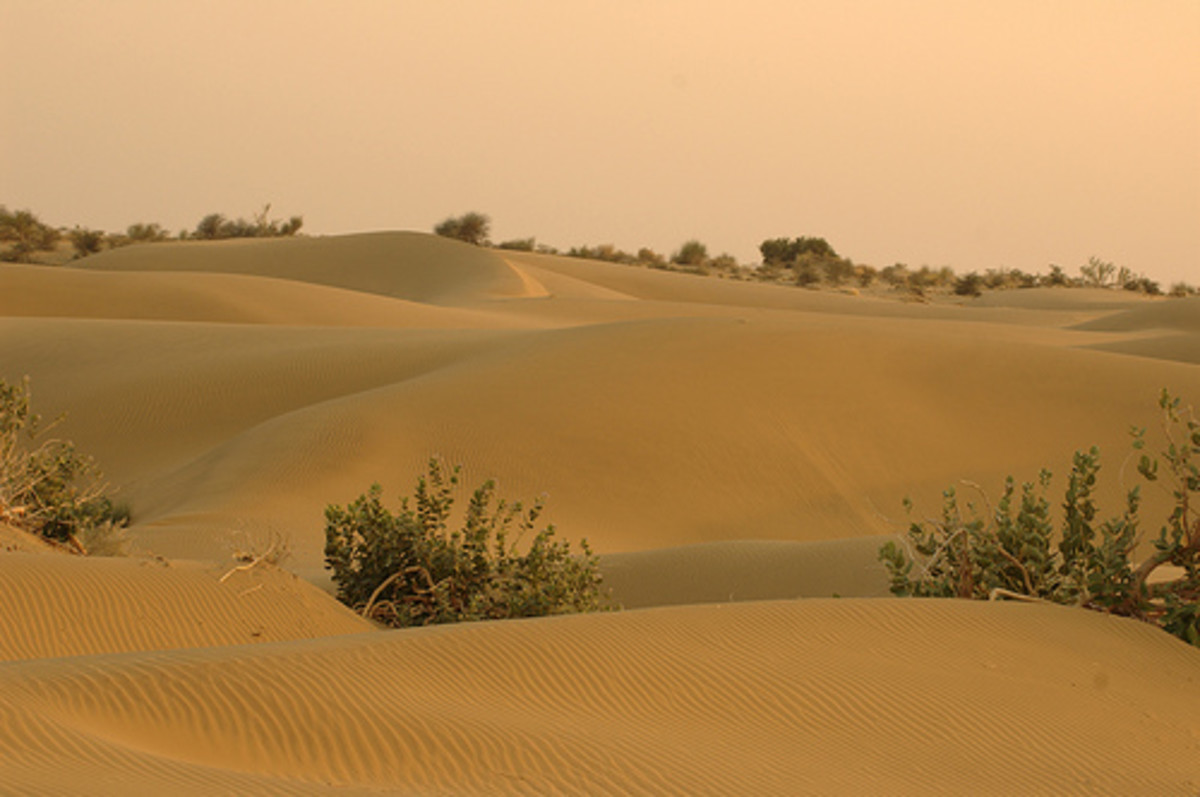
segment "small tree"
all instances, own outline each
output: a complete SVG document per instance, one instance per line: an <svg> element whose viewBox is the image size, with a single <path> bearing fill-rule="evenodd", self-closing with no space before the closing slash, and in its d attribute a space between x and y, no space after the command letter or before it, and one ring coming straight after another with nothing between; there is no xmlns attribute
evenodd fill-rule
<svg viewBox="0 0 1200 797"><path fill-rule="evenodd" d="M429 463L427 476L418 481L413 505L405 498L397 515L383 506L379 484L343 508L334 504L326 508L325 565L332 569L339 600L369 618L397 627L475 620L526 617L597 610L605 607L597 561L584 540L580 557L572 556L569 542L556 540L553 525L534 532L542 507L540 501L527 511L520 503L494 502L495 485L489 480L471 496L461 530L447 533L460 468L448 472L436 458ZM524 555L516 552L516 544L526 535L532 535ZM518 539L509 541L514 529Z"/></svg>
<svg viewBox="0 0 1200 797"><path fill-rule="evenodd" d="M677 252L672 255L671 262L678 265L696 267L703 265L708 259L708 254L707 247L700 241L693 239L684 243Z"/></svg>
<svg viewBox="0 0 1200 797"><path fill-rule="evenodd" d="M434 232L438 235L463 241L478 246L486 245L490 230L490 218L483 214L475 212L469 212L457 217L448 218L434 227Z"/></svg>
<svg viewBox="0 0 1200 797"><path fill-rule="evenodd" d="M1086 265L1080 267L1080 271L1085 283L1093 287L1108 287L1118 270L1113 263L1103 260L1092 255Z"/></svg>
<svg viewBox="0 0 1200 797"><path fill-rule="evenodd" d="M1153 542L1154 553L1136 565L1130 559L1139 541L1140 487L1128 491L1124 513L1099 523L1093 493L1100 464L1097 448L1075 454L1062 508L1061 527L1055 547L1050 505L1045 495L1052 476L1043 470L1036 483L1023 484L1019 497L1011 476L995 509L983 516L968 506L969 515L963 515L954 488L945 491L941 520L911 524L902 546L890 541L878 553L887 568L895 595L972 598L1015 597L1075 605L1151 622L1194 645L1200 646L1200 520L1191 504L1200 489L1200 421L1164 390L1159 400L1167 443L1161 460L1142 453L1137 470L1150 484L1165 481L1176 505ZM1171 577L1151 582L1150 577L1166 564L1179 569ZM1143 450L1145 429L1134 429L1134 450Z"/></svg>
<svg viewBox="0 0 1200 797"><path fill-rule="evenodd" d="M8 211L4 206L0 205L0 242L11 243L8 249L0 253L0 260L21 263L30 263L34 254L41 251L52 251L60 238L60 233L55 229L43 223L29 210Z"/></svg>

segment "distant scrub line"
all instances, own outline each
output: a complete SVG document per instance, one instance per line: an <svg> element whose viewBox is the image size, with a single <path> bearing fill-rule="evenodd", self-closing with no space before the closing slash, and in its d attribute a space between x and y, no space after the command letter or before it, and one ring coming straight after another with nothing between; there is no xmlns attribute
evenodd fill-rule
<svg viewBox="0 0 1200 797"><path fill-rule="evenodd" d="M473 211L443 220L432 229L435 234L475 245L513 251L536 252L729 279L805 287L850 290L882 285L919 302L936 293L976 298L985 290L1027 289L1041 287L1087 287L1120 289L1152 296L1165 295L1161 284L1133 270L1093 256L1078 268L1078 276L1068 275L1060 265L1051 264L1047 273L1030 273L1018 269L1000 268L960 275L951 268L911 267L900 262L880 269L839 255L824 237L769 238L760 243L761 264L741 264L730 254L711 255L705 244L692 238L668 256L644 246L632 254L609 244L575 246L564 250L538 243L534 237L512 239L493 244L490 239L490 216ZM157 223L134 223L123 233L109 233L77 226L71 230L44 225L30 210L10 211L0 204L0 245L0 261L23 263L49 262L45 254L56 252L62 240L69 241L76 259L126 245L174 240L216 240L236 238L287 237L299 234L304 218L296 214L285 221L269 219L270 203L250 219L230 219L219 213L208 214L191 230L182 230L173 237ZM1196 287L1183 281L1172 284L1165 294L1172 297L1186 297L1200 293Z"/></svg>

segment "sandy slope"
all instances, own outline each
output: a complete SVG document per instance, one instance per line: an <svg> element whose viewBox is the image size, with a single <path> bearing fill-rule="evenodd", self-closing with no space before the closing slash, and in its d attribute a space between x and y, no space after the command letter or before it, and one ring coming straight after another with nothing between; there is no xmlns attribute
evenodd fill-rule
<svg viewBox="0 0 1200 797"><path fill-rule="evenodd" d="M1200 685L1200 654L1147 626L1060 607L949 602L825 600L646 610L607 615L496 623L263 645L0 665L0 747L10 755L1 766L9 787L70 790L86 782L89 793L180 793L297 793L327 786L392 789L413 794L665 793L670 794L1194 794L1200 787L1200 716L1185 695Z"/></svg>
<svg viewBox="0 0 1200 797"><path fill-rule="evenodd" d="M201 563L84 560L42 551L0 534L0 658L25 659L0 665L0 785L49 793L308 793L335 784L423 793L1194 793L1200 789L1200 653L1146 627L1049 607L857 600L761 603L762 599L882 595L887 586L874 557L880 537L904 528L903 496L933 515L943 487L972 479L995 495L1005 474L1031 479L1042 465L1063 473L1072 451L1098 442L1105 450L1102 497L1111 507L1133 471L1123 464L1129 424L1155 425L1154 402L1162 386L1198 401L1200 304L1101 291L1022 291L928 305L720 280L539 255L492 252L409 232L355 237L129 246L59 269L0 265L0 378L32 377L36 408L68 415L57 431L94 455L134 512L133 539L142 552ZM304 580L322 583L322 509L381 482L396 501L435 454L463 464L470 485L495 476L508 497L548 496L548 516L568 538L589 537L618 599L643 612L379 635ZM222 580L234 548L275 535L291 542L290 574L258 568ZM1145 516L1163 509L1152 494Z"/></svg>

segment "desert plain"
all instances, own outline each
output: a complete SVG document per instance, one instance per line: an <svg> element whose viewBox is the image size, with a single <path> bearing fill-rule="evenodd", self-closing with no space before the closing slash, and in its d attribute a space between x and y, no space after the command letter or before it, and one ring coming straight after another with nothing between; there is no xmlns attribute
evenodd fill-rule
<svg viewBox="0 0 1200 797"><path fill-rule="evenodd" d="M1102 449L1101 504L1113 513L1137 476L1129 461L1129 426L1156 428L1160 389L1200 402L1200 298L1164 299L1099 288L1014 290L930 303L719 279L539 254L491 250L414 232L161 244L117 248L64 267L0 264L0 379L30 378L37 411L65 417L56 431L93 456L133 515L128 557L68 556L6 529L0 543L0 793L35 794L1200 794L1200 650L1140 622L1049 604L890 598L876 550L909 522L900 502L911 496L918 517L936 515L944 488L970 482L997 496L1007 475L1028 481L1049 467L1058 496L1074 450ZM334 600L323 561L323 510L380 483L389 502L408 495L430 456L461 464L468 487L493 477L505 497L546 497L546 516L568 540L589 540L620 612L383 631ZM285 543L291 555L279 565L235 569L242 555ZM1155 530L1169 502L1149 491L1144 516Z"/></svg>

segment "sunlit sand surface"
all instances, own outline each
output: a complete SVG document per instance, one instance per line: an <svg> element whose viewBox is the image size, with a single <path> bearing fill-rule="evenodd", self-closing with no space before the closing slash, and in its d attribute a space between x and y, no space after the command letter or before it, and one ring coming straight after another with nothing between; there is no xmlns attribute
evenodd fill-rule
<svg viewBox="0 0 1200 797"><path fill-rule="evenodd" d="M0 534L0 790L56 793L319 793L338 786L365 793L1194 794L1200 791L1200 651L1142 624L1059 607L891 599L874 552L908 523L900 500L911 495L919 517L936 513L943 488L973 481L995 497L1006 474L1029 481L1045 466L1063 478L1074 450L1096 444L1103 450L1101 505L1113 508L1137 475L1127 461L1129 425L1154 426L1160 388L1200 402L1200 299L1151 300L1117 291L1038 289L926 304L724 280L535 254L486 250L414 233L158 245L113 250L65 268L0 265L0 378L30 376L37 410L67 416L56 431L95 457L134 515L131 558L85 559L48 551L9 529ZM494 477L509 498L546 497L547 517L567 539L588 538L624 612L395 632L378 631L330 598L323 563L323 509L380 483L397 503L433 455L463 464L469 486ZM284 568L236 569L230 553L276 539L291 546ZM1144 515L1154 523L1167 500L1151 492Z"/></svg>

